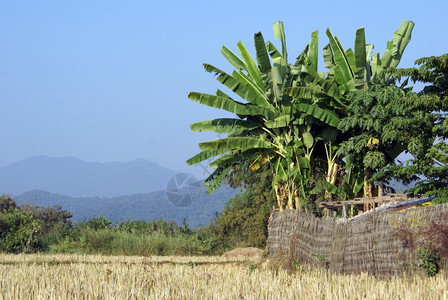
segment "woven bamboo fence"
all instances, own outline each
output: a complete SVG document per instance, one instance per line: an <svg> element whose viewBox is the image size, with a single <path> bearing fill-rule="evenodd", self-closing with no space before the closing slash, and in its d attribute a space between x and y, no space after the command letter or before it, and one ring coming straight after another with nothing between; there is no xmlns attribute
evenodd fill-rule
<svg viewBox="0 0 448 300"><path fill-rule="evenodd" d="M294 210L274 211L271 215L268 227L269 234L267 244L268 251L271 256L284 255L296 260L301 263L316 264L322 264L332 270L342 273L351 273L366 272L376 275L391 275L406 272L413 272L419 267L415 259L415 251L409 242L400 238L400 231L417 232L431 221L448 215L448 204L441 204L432 206L413 208L402 211L377 213L373 211L350 220L332 218L320 219L302 212Z"/></svg>

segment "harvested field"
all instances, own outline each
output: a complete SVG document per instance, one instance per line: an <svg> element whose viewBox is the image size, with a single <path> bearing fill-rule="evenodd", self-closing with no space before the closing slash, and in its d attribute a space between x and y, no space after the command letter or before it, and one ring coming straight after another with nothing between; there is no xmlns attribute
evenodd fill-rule
<svg viewBox="0 0 448 300"><path fill-rule="evenodd" d="M265 262L262 267L239 257L146 257L59 255L12 255L0 254L0 299L448 299L448 275L443 272L432 278L427 278L422 275L392 277L388 279L377 279L364 273L356 275L342 275L323 269L312 269L307 266L293 265L293 272L274 267L272 262Z"/></svg>

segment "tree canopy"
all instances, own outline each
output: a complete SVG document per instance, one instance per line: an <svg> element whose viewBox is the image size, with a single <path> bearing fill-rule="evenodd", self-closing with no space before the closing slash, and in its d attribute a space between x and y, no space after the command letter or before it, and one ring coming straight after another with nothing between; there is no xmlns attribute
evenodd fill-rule
<svg viewBox="0 0 448 300"><path fill-rule="evenodd" d="M388 165L376 178L397 178L406 183L415 182L415 186L407 192L411 195L423 195L436 197L435 202L448 202L448 196L448 122L447 118L448 106L448 53L440 56L425 57L418 59L415 63L418 67L394 70L393 75L398 79L406 78L404 82L410 81L425 83L424 89L407 104L418 114L412 119L420 125L409 131L413 141L406 150L414 157L407 162Z"/></svg>

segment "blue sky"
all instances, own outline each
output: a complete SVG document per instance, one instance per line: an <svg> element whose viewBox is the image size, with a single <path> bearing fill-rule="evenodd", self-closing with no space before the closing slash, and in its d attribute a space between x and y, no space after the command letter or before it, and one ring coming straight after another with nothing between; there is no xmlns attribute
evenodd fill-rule
<svg viewBox="0 0 448 300"><path fill-rule="evenodd" d="M223 44L236 51L236 43L241 39L252 52L254 33L261 31L266 40L274 41L271 24L279 20L284 21L290 63L300 53L308 42L312 31L319 30L320 50L328 42L324 32L328 26L346 48L353 47L356 28L365 26L367 42L375 45L375 51L382 54L387 42L405 18L416 22L411 42L406 50L400 66L411 67L414 60L423 56L440 55L447 52L448 1L306 1L188 1L8 1L0 1L0 110L2 118L0 133L2 144L0 154L0 167L34 155L73 156L86 161L129 161L139 158L151 160L171 169L202 175L201 167L187 167L185 160L197 153L199 142L216 138L216 134L194 133L189 130L190 123L229 115L221 111L205 107L187 99L188 90L213 93L219 85L212 75L203 71L202 63L207 62L230 72L229 65L219 52Z"/></svg>

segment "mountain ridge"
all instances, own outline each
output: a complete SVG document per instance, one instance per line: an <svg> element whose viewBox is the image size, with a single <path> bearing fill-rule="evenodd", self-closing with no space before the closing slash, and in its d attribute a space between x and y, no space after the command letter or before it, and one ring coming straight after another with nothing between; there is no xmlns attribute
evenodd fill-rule
<svg viewBox="0 0 448 300"><path fill-rule="evenodd" d="M41 190L34 190L23 193L14 197L18 205L29 204L45 207L59 205L62 209L70 211L73 215L72 220L75 222L86 220L96 216L103 216L114 222L121 222L127 219L142 220L148 221L162 219L166 221L172 220L181 225L184 220L192 227L200 227L209 224L214 217L223 210L225 203L235 195L238 191L227 186L222 186L210 195L205 193L206 188L204 185L190 206L182 207L177 206L168 200L169 197L166 191L159 191L114 197L110 198L104 197L73 197L55 194ZM188 194L184 190L183 193Z"/></svg>
<svg viewBox="0 0 448 300"><path fill-rule="evenodd" d="M9 194L16 195L32 190L44 190L52 193L77 197L87 197L91 196L110 197L141 193L147 193L159 190L163 190L168 182L177 172L163 167L154 162L143 159L138 159L128 162L86 162L74 157L50 157L41 155L27 158L5 166L0 167L0 192Z"/></svg>

